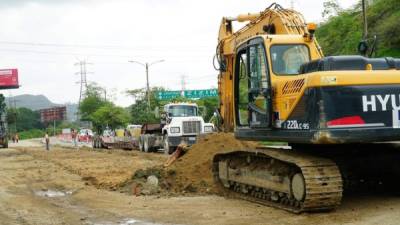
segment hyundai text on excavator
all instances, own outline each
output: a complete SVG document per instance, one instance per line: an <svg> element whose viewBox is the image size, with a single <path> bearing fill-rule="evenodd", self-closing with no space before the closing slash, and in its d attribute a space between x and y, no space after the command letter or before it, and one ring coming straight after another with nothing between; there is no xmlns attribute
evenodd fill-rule
<svg viewBox="0 0 400 225"><path fill-rule="evenodd" d="M372 59L360 56L335 56L325 57L314 35L316 24L307 24L301 14L291 9L286 9L275 3L262 12L223 18L220 28L216 59L220 69L219 80L220 114L222 121L222 129L227 132L234 131L235 137L243 140L288 142L289 148L277 148L265 147L254 149L240 149L216 155L213 160L213 170L215 178L225 187L237 192L241 198L295 212L330 210L340 205L344 189L360 185L379 185L383 182L396 183L394 175L400 171L395 165L400 163L399 152L393 151L388 143L378 144L374 143L400 140L400 60L391 58L376 58ZM233 21L248 23L240 29L234 32Z"/></svg>

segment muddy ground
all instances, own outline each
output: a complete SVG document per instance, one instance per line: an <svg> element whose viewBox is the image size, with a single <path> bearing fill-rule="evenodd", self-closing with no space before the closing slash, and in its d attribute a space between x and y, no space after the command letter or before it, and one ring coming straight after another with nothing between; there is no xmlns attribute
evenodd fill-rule
<svg viewBox="0 0 400 225"><path fill-rule="evenodd" d="M153 168L162 165L166 158L163 154L146 154L138 152L110 151L93 151L85 148L78 151L67 148L53 147L50 152L45 152L40 145L27 142L15 147L0 150L0 224L133 224L244 224L354 224L400 224L400 196L392 195L380 195L346 196L340 208L333 212L295 215L279 210L240 200L223 198L213 194L202 191L190 193L175 191L170 196L164 191L151 195L143 195L135 196L127 189L131 183L131 179L137 169ZM187 183L191 179L184 179Z"/></svg>

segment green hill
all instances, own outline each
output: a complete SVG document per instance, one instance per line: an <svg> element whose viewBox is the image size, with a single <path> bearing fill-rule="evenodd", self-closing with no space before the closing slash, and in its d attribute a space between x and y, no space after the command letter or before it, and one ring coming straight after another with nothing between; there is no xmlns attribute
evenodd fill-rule
<svg viewBox="0 0 400 225"><path fill-rule="evenodd" d="M339 12L338 15L330 18L320 26L316 33L317 38L326 56L333 55L351 55L358 54L357 47L362 37L362 19L361 4L359 4L351 9ZM400 57L400 28L399 24L400 20L400 0L374 0L368 8L368 22L369 28L368 30L370 39L377 34L378 44L376 55L378 57L387 56Z"/></svg>

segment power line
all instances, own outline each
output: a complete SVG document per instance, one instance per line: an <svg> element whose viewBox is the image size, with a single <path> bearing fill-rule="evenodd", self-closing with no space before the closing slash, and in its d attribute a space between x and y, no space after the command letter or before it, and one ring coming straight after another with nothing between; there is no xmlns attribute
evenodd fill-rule
<svg viewBox="0 0 400 225"><path fill-rule="evenodd" d="M175 48L185 48L189 47L189 46L177 45L169 45L155 46L153 45L149 46L145 46L141 45L140 47L129 46L107 45L92 45L70 44L63 44L53 43L31 42L22 42L4 41L0 41L0 44L5 45L12 45L42 47L75 48L87 48L92 49L113 50L140 50L140 49L144 50L148 50L152 48L154 48L158 49L163 47L164 48L172 47ZM194 47L203 48L209 46L207 45L197 45ZM190 51L193 51L193 46L190 46L191 48Z"/></svg>
<svg viewBox="0 0 400 225"><path fill-rule="evenodd" d="M46 51L28 50L10 49L0 49L0 51L12 52L27 53L39 54L58 55L62 55L81 56L88 56L88 55L92 56L105 57L116 57L127 58L132 56L116 55L98 54L86 54L82 53L66 52L54 52ZM140 56L143 57L145 56Z"/></svg>
<svg viewBox="0 0 400 225"><path fill-rule="evenodd" d="M132 55L128 56L129 55L120 55L100 54L95 54L76 52L58 52L46 51L30 50L10 49L4 49L0 48L0 51L8 52L25 53L39 54L54 55L62 55L77 56L81 56L85 57L89 56L98 57L112 57L125 58L129 58L133 56ZM166 53L165 54L166 57L177 58L183 58L187 59L189 57L186 55L180 55L182 54L177 55L173 55ZM191 58L198 57L210 57L209 55L205 55L195 54L196 55L191 55ZM143 54L145 55L134 55L133 57L151 57L151 55L147 55ZM182 61L186 61L181 59L180 59ZM157 55L160 56L160 54Z"/></svg>

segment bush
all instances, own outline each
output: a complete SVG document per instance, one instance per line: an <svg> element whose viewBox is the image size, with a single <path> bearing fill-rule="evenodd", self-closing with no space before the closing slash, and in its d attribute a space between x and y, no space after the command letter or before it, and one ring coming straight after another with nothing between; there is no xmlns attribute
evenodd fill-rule
<svg viewBox="0 0 400 225"><path fill-rule="evenodd" d="M31 129L33 130L24 131L20 132L19 135L20 140L36 138L40 138L45 136L45 131L37 129Z"/></svg>

